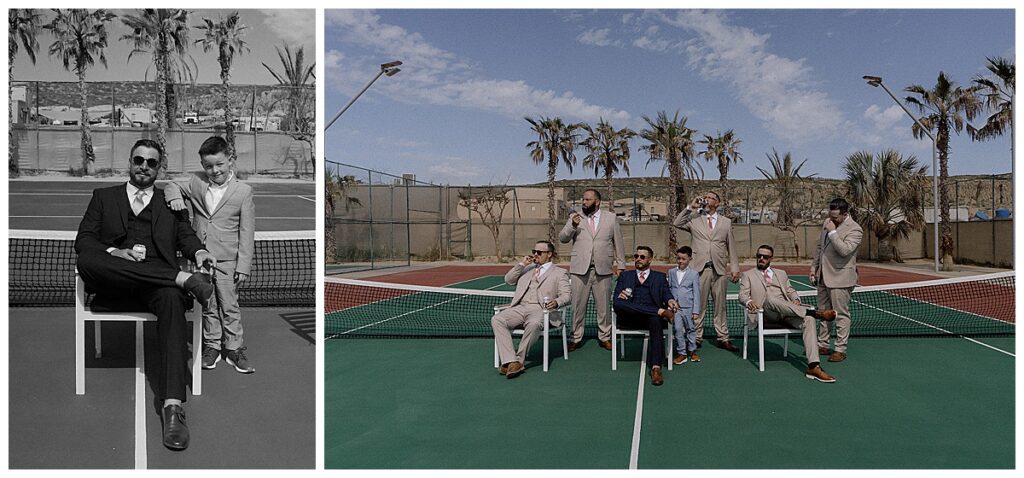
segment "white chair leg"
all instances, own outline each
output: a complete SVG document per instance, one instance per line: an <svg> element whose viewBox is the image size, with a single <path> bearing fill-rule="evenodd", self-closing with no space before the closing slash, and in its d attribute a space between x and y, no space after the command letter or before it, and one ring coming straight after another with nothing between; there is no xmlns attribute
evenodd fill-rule
<svg viewBox="0 0 1024 478"><path fill-rule="evenodd" d="M563 359L568 360L569 358L569 354L567 338L567 330L563 319L560 331L562 344L563 355Z"/></svg>
<svg viewBox="0 0 1024 478"><path fill-rule="evenodd" d="M759 369L762 373L765 370L764 365L764 333L763 314L760 310L758 313L758 338L759 360Z"/></svg>
<svg viewBox="0 0 1024 478"><path fill-rule="evenodd" d="M743 345L742 357L745 361L748 356L748 346L749 326L745 323L743 330ZM746 317L743 318L746 320Z"/></svg>
<svg viewBox="0 0 1024 478"><path fill-rule="evenodd" d="M101 321L94 321L95 358L102 358L102 348Z"/></svg>
<svg viewBox="0 0 1024 478"><path fill-rule="evenodd" d="M784 357L788 357L789 334L785 334L784 337Z"/></svg>
<svg viewBox="0 0 1024 478"><path fill-rule="evenodd" d="M203 344L202 340L202 318L200 313L193 316L193 337L192 370L193 381L192 386L192 391L194 396L199 396L202 392L202 371L201 367L202 363L201 356L201 352Z"/></svg>
<svg viewBox="0 0 1024 478"><path fill-rule="evenodd" d="M673 324L669 323L667 330L667 339L665 345L665 355L667 359L668 364L667 365L670 372L673 368L673 358L672 354L674 337L673 330Z"/></svg>
<svg viewBox="0 0 1024 478"><path fill-rule="evenodd" d="M613 309L611 313L612 317L612 328L611 332L612 352L611 356L612 360L612 369L613 371L617 370L617 352L621 345L617 345L619 337L620 339L617 329L617 324L616 315Z"/></svg>
<svg viewBox="0 0 1024 478"><path fill-rule="evenodd" d="M545 311L543 319L543 371L546 372L548 371L549 350L549 313Z"/></svg>
<svg viewBox="0 0 1024 478"><path fill-rule="evenodd" d="M75 320L75 346L76 354L75 358L76 380L76 395L85 395L85 362L84 358L85 344L85 340L84 336L85 332L85 324L84 317L78 316Z"/></svg>

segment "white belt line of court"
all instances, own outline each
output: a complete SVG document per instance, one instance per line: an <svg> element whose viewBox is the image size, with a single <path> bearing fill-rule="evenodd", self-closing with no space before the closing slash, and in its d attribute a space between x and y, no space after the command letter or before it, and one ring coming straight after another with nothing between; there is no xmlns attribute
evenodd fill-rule
<svg viewBox="0 0 1024 478"><path fill-rule="evenodd" d="M904 319L949 335L955 335L960 338L983 346L1010 356L1015 357L1013 353L1006 351L966 336L954 333L940 327L925 323L912 318L895 313L890 311L884 310L859 300L853 300L851 295L851 302L857 303L863 306L900 318ZM978 315L946 307L938 306L939 307L971 315ZM793 280L792 281L802 285L810 286L799 281ZM917 301L919 302L934 305L934 304L924 301ZM917 300L911 298L906 299Z"/></svg>
<svg viewBox="0 0 1024 478"><path fill-rule="evenodd" d="M643 403L644 389L646 374L646 357L648 345L648 339L646 336L643 342L642 359L640 365L640 372L637 399L637 403L634 422L634 427L630 455L629 469L638 469L638 459L643 411ZM616 340L613 336L612 340Z"/></svg>

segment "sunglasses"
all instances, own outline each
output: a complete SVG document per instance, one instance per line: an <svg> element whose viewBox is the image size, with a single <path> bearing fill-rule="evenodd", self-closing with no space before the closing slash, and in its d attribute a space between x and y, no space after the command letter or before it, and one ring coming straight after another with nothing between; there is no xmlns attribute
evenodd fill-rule
<svg viewBox="0 0 1024 478"><path fill-rule="evenodd" d="M531 251L533 255L540 255L544 253L548 253L551 251L543 251L537 250L533 250Z"/></svg>
<svg viewBox="0 0 1024 478"><path fill-rule="evenodd" d="M758 253L756 256L759 259L770 259L774 256L770 255L767 255Z"/></svg>
<svg viewBox="0 0 1024 478"><path fill-rule="evenodd" d="M141 166L145 163L150 169L155 169L160 165L159 158L147 158L140 156L136 156L132 158L133 165L137 166Z"/></svg>
<svg viewBox="0 0 1024 478"><path fill-rule="evenodd" d="M641 254L634 254L634 259L647 259L648 257L648 256Z"/></svg>

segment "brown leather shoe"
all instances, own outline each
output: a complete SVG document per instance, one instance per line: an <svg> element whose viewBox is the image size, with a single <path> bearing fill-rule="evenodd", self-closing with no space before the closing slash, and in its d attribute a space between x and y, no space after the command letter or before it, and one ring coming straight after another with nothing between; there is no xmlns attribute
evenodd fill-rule
<svg viewBox="0 0 1024 478"><path fill-rule="evenodd" d="M680 365L685 363L688 359L687 355L683 354L680 354L675 357L673 361L674 365Z"/></svg>
<svg viewBox="0 0 1024 478"><path fill-rule="evenodd" d="M509 363L506 372L506 376L508 379L512 379L524 373L525 369L524 365L518 361Z"/></svg>
<svg viewBox="0 0 1024 478"><path fill-rule="evenodd" d="M504 364L506 365L501 365L498 371L500 375L506 375L507 373L508 368L508 364Z"/></svg>
<svg viewBox="0 0 1024 478"><path fill-rule="evenodd" d="M717 342L718 347L731 352L737 352L740 350L736 346L732 344L730 340L721 341L721 340Z"/></svg>
<svg viewBox="0 0 1024 478"><path fill-rule="evenodd" d="M837 315L835 310L829 309L822 310L815 310L814 314L817 319L828 322L836 320Z"/></svg>
<svg viewBox="0 0 1024 478"><path fill-rule="evenodd" d="M660 366L656 366L651 368L652 385L659 386L663 384L663 377Z"/></svg>
<svg viewBox="0 0 1024 478"><path fill-rule="evenodd" d="M805 371L805 376L809 379L816 380L820 381L824 383L833 383L837 380L834 377L828 374L819 366L815 366L814 368L810 368Z"/></svg>
<svg viewBox="0 0 1024 478"><path fill-rule="evenodd" d="M818 351L819 355L829 355L831 354L831 350L827 347L823 347L819 346Z"/></svg>
<svg viewBox="0 0 1024 478"><path fill-rule="evenodd" d="M602 349L603 348L607 350L612 350L612 342L609 340L602 340L604 341L600 341L600 345Z"/></svg>
<svg viewBox="0 0 1024 478"><path fill-rule="evenodd" d="M570 342L568 345L568 350L571 352L575 351L581 348L582 346L582 341L578 342Z"/></svg>
<svg viewBox="0 0 1024 478"><path fill-rule="evenodd" d="M696 352L691 352L689 356L689 360L692 362L700 362L701 360L699 356Z"/></svg>
<svg viewBox="0 0 1024 478"><path fill-rule="evenodd" d="M839 362L844 361L847 357L846 353L836 351L831 354L829 358L829 362Z"/></svg>

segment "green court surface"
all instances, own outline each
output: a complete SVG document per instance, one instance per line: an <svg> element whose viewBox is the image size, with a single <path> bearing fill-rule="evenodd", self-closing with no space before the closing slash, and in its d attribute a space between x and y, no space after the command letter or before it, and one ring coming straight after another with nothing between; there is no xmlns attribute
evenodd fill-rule
<svg viewBox="0 0 1024 478"><path fill-rule="evenodd" d="M765 372L758 372L755 340L748 360L709 345L700 350L703 360L666 369L664 386L651 387L640 338L629 339L617 371L611 371L610 352L598 347L591 322L584 347L563 361L560 342L553 340L550 372L542 372L540 342L531 349L524 376L509 381L493 368L493 346L486 307L454 300L444 306L428 305L429 313L381 300L372 305L374 313L399 328L409 328L395 322L454 318L455 322L475 321L477 338L328 339L325 344L325 467L330 468L500 469L504 468L639 469L701 468L722 469L790 468L795 469L891 468L908 469L989 469L1014 467L1014 337L963 338L956 336L882 338L853 336L846 361L821 365L838 380L828 385L804 378L806 362L800 337L791 338L788 357L782 357L782 337L767 338ZM454 285L459 288L511 290L496 276ZM853 303L854 326L873 320L874 305ZM911 306L915 319L927 319L937 306ZM729 306L734 345L742 346L741 327L732 326L736 313ZM343 312L349 314L367 311L359 306ZM329 337L333 314L326 316Z"/></svg>

